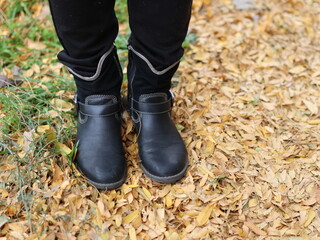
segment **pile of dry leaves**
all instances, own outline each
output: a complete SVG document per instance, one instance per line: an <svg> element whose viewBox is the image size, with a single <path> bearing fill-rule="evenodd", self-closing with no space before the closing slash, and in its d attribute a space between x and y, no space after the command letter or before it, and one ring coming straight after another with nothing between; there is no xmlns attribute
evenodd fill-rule
<svg viewBox="0 0 320 240"><path fill-rule="evenodd" d="M190 46L174 80L179 82L173 90L176 97L173 115L189 151L190 166L186 176L183 180L173 185L156 184L144 176L139 166L137 155L136 135L132 132L132 123L125 112L124 142L126 147L129 169L128 178L124 186L118 190L99 192L85 181L68 162L66 155L40 163L30 174L41 175L40 179L31 186L25 186L13 192L0 187L0 239L132 239L281 239L316 239L320 237L320 125L319 112L320 100L320 0L257 0L251 9L243 10L236 9L231 0L195 0L190 32L197 36L196 42ZM18 168L8 158L6 164L1 165L1 182L11 177L10 171ZM33 192L32 204L28 210L17 196L26 191ZM34 131L39 135L52 132L48 137L55 138L51 126L40 126ZM68 153L72 147L71 142L56 143L56 147ZM53 98L52 103L61 109L70 107L63 102L57 103Z"/></svg>

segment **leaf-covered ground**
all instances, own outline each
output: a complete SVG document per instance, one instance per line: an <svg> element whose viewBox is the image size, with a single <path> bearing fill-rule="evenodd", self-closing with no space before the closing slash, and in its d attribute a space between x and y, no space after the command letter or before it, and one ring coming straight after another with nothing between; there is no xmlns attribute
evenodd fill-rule
<svg viewBox="0 0 320 240"><path fill-rule="evenodd" d="M0 0L0 62L2 79L21 78L21 86L11 86L0 89L0 239L172 239L320 239L320 126L320 4L319 0L256 0L250 9L237 9L231 0L195 0L189 34L185 43L186 53L174 80L175 104L173 116L188 148L190 164L186 177L175 185L163 185L154 183L143 174L139 166L136 139L128 114L124 112L123 136L129 168L128 178L123 187L117 190L100 192L86 182L76 170L72 162L74 151L75 124L72 101L74 86L70 76L54 56L60 48L54 33L46 5L40 1L16 1ZM120 4L117 8L121 23L120 32L128 36L124 7ZM117 38L122 64L126 66L125 38Z"/></svg>

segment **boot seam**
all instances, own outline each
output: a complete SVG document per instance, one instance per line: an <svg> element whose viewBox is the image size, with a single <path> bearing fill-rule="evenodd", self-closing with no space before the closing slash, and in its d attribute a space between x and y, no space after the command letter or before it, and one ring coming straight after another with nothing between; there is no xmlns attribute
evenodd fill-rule
<svg viewBox="0 0 320 240"><path fill-rule="evenodd" d="M114 47L113 45L107 52L102 55L98 63L97 68L95 74L89 77L83 76L75 72L75 71L68 67L68 70L75 76L85 81L93 81L97 79L100 76L102 69L103 64L105 60L110 54L113 51Z"/></svg>
<svg viewBox="0 0 320 240"><path fill-rule="evenodd" d="M166 101L168 100L167 95L167 94L163 92L155 92L157 93L153 93L143 94L139 96L139 100L137 100L139 101L133 100L137 102L141 102L141 101L149 99L153 97L159 97L157 96L164 97L165 97L165 101Z"/></svg>
<svg viewBox="0 0 320 240"><path fill-rule="evenodd" d="M110 98L108 99L112 99L113 103L117 103L118 102L116 96L112 95L104 95L100 94L98 95L91 95L87 97L86 96L85 103L86 104L88 104L89 100L93 98L97 98L98 97L101 101L102 99L107 97L107 99Z"/></svg>
<svg viewBox="0 0 320 240"><path fill-rule="evenodd" d="M158 75L162 75L164 74L173 68L178 64L179 64L180 60L180 59L172 64L166 68L160 71L155 69L155 68L151 63L144 55L137 51L130 45L128 47L129 51L130 50L137 56L143 60L144 61L145 61L149 68L154 74Z"/></svg>

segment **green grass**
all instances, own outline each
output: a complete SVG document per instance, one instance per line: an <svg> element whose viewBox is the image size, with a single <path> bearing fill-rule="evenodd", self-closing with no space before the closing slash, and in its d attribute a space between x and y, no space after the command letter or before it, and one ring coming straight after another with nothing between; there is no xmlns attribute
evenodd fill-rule
<svg viewBox="0 0 320 240"><path fill-rule="evenodd" d="M9 30L10 34L9 36L2 36L0 46L0 58L2 59L1 66L2 68L16 65L25 70L34 64L42 64L42 56L47 56L49 55L54 56L59 46L58 40L52 28L48 28L43 22L38 22L33 18L31 10L33 5L39 1L34 0L28 1L22 1L14 0L7 5L4 12L5 16L2 16L4 24L3 26ZM25 39L29 39L33 41L41 41L49 47L43 51L31 51L25 47ZM28 61L21 61L22 55L23 54L28 56Z"/></svg>
<svg viewBox="0 0 320 240"><path fill-rule="evenodd" d="M42 58L47 57L53 58L61 48L61 46L55 32L52 23L48 28L48 23L38 22L33 18L31 10L34 4L44 2L38 0L26 1L14 0L5 8L4 15L0 19L4 23L3 26L9 30L11 36L0 36L0 69L6 67L10 68L15 65L19 66L24 70L28 69L34 64L43 65ZM130 33L129 28L128 27L125 36L119 35L115 42L118 49L121 64L123 67L126 60L126 53L127 39ZM126 1L122 0L116 2L116 13L120 24L127 24L127 10ZM39 41L48 47L44 50L28 50L25 45L25 39L29 39L33 41ZM20 61L21 55L28 55L28 61Z"/></svg>
<svg viewBox="0 0 320 240"><path fill-rule="evenodd" d="M127 6L126 2L128 1L124 0L117 0L115 6L115 10L118 20L120 24L127 23L128 21L128 13Z"/></svg>
<svg viewBox="0 0 320 240"><path fill-rule="evenodd" d="M5 183L2 183L3 187L9 191L17 193L17 201L23 203L23 210L27 215L31 229L33 225L31 222L31 211L33 204L33 198L34 194L30 187L37 183L41 189L42 184L40 180L44 173L43 168L44 165L50 166L52 159L56 159L60 167L63 163L61 161L61 154L55 150L54 143L46 140L46 135L42 135L36 134L38 126L45 125L50 125L57 135L57 141L67 144L70 140L75 138L74 120L72 112L60 112L61 115L53 119L49 117L40 117L47 115L49 111L56 109L49 102L59 90L68 88L72 89L73 82L60 77L56 76L57 81L46 83L46 89L40 87L41 80L28 79L24 79L25 82L29 82L31 86L21 87L11 87L4 90L0 95L0 103L3 107L0 111L6 115L1 120L0 128L1 136L0 152L2 160L0 166L8 162L15 164L16 168L12 170L10 176ZM17 138L24 138L24 136L32 136L32 140L25 155L23 156L19 155L24 146L19 145Z"/></svg>

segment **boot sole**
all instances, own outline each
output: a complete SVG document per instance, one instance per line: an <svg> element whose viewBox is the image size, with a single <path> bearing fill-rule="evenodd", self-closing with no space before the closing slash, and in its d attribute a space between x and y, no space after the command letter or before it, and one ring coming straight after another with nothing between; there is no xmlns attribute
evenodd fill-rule
<svg viewBox="0 0 320 240"><path fill-rule="evenodd" d="M166 184L170 183L174 183L183 178L184 177L186 172L188 168L188 161L186 161L186 164L182 171L177 174L170 176L168 176L162 177L151 174L141 163L141 167L146 176L153 180L154 181L160 183L166 183Z"/></svg>
<svg viewBox="0 0 320 240"><path fill-rule="evenodd" d="M115 189L119 187L125 182L127 175L127 169L125 169L125 173L122 178L118 181L113 183L98 183L94 181L91 180L85 176L79 167L77 167L77 168L82 175L87 181L98 189L101 190L111 190Z"/></svg>

